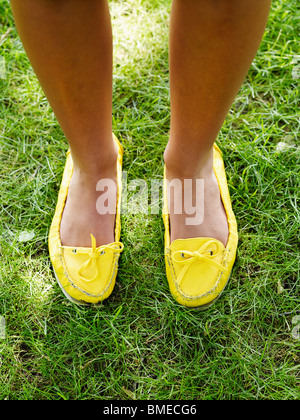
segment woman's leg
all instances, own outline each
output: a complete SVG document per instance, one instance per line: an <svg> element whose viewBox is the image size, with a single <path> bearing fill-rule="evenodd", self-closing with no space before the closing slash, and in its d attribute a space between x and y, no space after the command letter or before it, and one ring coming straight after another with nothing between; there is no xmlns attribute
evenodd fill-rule
<svg viewBox="0 0 300 420"><path fill-rule="evenodd" d="M213 144L216 139L233 102L244 80L261 41L264 31L269 11L271 0L173 0L171 16L170 45L171 128L169 142L164 154L168 179L204 179L205 187L204 222L197 226L189 226L185 224L186 214L179 215L173 214L172 209L177 198L171 192L170 203L170 215L171 239L195 237L212 237L220 240L226 245L228 234L228 226L217 183L213 172L212 161ZM186 193L195 199L195 186Z"/></svg>
<svg viewBox="0 0 300 420"><path fill-rule="evenodd" d="M90 234L93 233L97 240L97 245L107 244L114 241L114 223L115 215L98 215L96 208L96 201L100 194L96 190L97 181L103 178L110 178L116 180L116 167L117 149L112 139L112 36L110 15L107 0L89 0L88 2L80 0L10 0L17 28L25 49L37 76L70 146L74 163L74 172L61 225L61 238L63 245L78 246L91 246Z"/></svg>

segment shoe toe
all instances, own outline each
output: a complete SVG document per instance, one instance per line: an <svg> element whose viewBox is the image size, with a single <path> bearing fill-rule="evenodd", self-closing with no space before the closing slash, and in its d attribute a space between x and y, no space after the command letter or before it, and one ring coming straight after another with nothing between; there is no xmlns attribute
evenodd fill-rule
<svg viewBox="0 0 300 420"><path fill-rule="evenodd" d="M176 301L185 306L194 307L199 307L215 301L225 286L227 275L227 270L225 258L226 251L222 243L216 240L207 238L194 238L190 239L177 240L172 243L167 254L168 277L170 289Z"/></svg>
<svg viewBox="0 0 300 420"><path fill-rule="evenodd" d="M78 301L83 301L87 303L99 303L108 297L112 292L115 282L118 265L119 254L110 249L100 251L98 256L94 257L92 253L85 249L66 247L62 247L61 258L64 269L64 273L63 286L68 294L74 299Z"/></svg>

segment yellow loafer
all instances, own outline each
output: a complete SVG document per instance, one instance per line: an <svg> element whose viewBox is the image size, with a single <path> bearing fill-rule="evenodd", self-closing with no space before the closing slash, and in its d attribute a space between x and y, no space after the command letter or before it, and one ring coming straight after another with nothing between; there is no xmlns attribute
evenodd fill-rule
<svg viewBox="0 0 300 420"><path fill-rule="evenodd" d="M104 246L96 247L96 239L91 234L91 248L62 246L60 238L60 225L71 179L73 171L73 163L70 151L67 152L67 157L62 181L59 192L57 205L50 229L48 243L50 257L56 278L63 292L68 299L74 303L79 304L97 304L108 298L114 289L118 268L118 263L119 257L123 249L123 245L120 241L121 226L120 217L121 201L122 179L122 168L123 148L115 136L114 139L118 146L117 173L118 180L117 195L117 205L115 223L115 242Z"/></svg>
<svg viewBox="0 0 300 420"><path fill-rule="evenodd" d="M221 152L217 145L214 143L214 170L218 183L223 203L227 216L229 231L228 241L226 247L219 240L205 237L185 239L178 239L170 243L169 213L167 199L167 190L166 173L164 173L164 185L163 192L164 196L163 209L163 218L165 229L165 257L166 273L169 286L172 295L177 302L182 305L201 309L205 309L214 303L218 298L224 289L229 279L231 271L235 261L237 249L238 239L237 223L232 208L225 170Z"/></svg>

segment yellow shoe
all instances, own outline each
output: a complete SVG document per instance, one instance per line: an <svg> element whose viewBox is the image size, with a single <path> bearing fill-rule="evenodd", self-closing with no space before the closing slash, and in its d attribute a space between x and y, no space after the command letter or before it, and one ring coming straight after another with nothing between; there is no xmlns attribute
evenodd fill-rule
<svg viewBox="0 0 300 420"><path fill-rule="evenodd" d="M229 279L230 275L236 256L238 240L237 223L232 208L221 151L215 143L214 148L214 170L220 190L222 200L227 216L229 231L229 235L227 244L225 248L222 242L216 239L203 237L186 239L178 239L170 243L169 217L168 209L166 173L164 173L164 191L163 218L165 229L165 260L167 277L171 293L177 302L182 305L201 309L205 309L214 303L218 298L224 289Z"/></svg>
<svg viewBox="0 0 300 420"><path fill-rule="evenodd" d="M122 166L123 148L115 136L114 137L119 149L117 164L118 190L116 215L115 224L115 242L104 246L96 247L96 239L91 234L91 248L62 246L60 238L60 225L71 179L73 171L73 163L70 151L67 152L67 158L54 217L50 228L48 244L50 257L57 281L66 297L74 303L79 304L97 304L108 298L112 292L115 284L118 267L118 263L119 257L123 249L123 244L119 242L121 229L120 215L121 203L122 175Z"/></svg>

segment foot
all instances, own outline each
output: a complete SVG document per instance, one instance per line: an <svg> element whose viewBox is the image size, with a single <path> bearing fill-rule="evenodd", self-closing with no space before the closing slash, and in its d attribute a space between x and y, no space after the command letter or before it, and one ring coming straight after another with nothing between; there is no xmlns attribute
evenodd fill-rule
<svg viewBox="0 0 300 420"><path fill-rule="evenodd" d="M96 175L87 174L75 168L73 174L70 184L67 198L60 227L60 233L62 246L91 247L91 233L96 239L97 247L111 243L115 241L114 229L115 225L115 214L117 198L117 165L116 163L110 167L100 172ZM100 201L103 193L108 200L113 214L99 214L99 207ZM95 190L99 180L111 179L115 188L108 188L102 192Z"/></svg>
<svg viewBox="0 0 300 420"><path fill-rule="evenodd" d="M183 170L183 165L177 169L171 164L166 166L166 177L169 182L175 179L180 179L182 187L182 196L175 194L173 188L170 189L169 205L170 219L170 236L171 242L177 239L184 239L198 237L207 237L217 239L222 242L225 248L228 240L229 231L226 213L221 199L219 187L213 169L213 156L211 153L208 161L195 171L195 172L185 168ZM188 225L186 220L192 220L193 214L188 214L189 208L185 203L189 203L194 206L197 206L199 220L201 222L194 225ZM203 190L200 183L200 189L196 190L196 179L204 181L203 186ZM191 179L190 184L184 184L184 179ZM180 208L182 208L182 214L176 214ZM201 197L201 191L204 191L204 196ZM200 199L203 198L204 202ZM184 196L187 201L184 200Z"/></svg>

